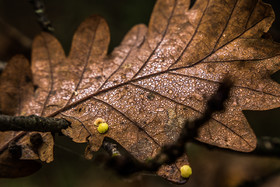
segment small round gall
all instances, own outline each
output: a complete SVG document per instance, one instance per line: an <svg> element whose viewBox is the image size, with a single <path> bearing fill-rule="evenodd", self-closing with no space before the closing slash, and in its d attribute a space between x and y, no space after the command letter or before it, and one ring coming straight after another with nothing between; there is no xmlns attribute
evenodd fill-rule
<svg viewBox="0 0 280 187"><path fill-rule="evenodd" d="M103 122L101 123L99 123L98 128L97 127L98 132L102 134L107 132L109 127L108 128L108 124Z"/></svg>
<svg viewBox="0 0 280 187"><path fill-rule="evenodd" d="M181 176L184 178L189 178L192 173L192 170L190 166L188 165L184 165L180 168Z"/></svg>

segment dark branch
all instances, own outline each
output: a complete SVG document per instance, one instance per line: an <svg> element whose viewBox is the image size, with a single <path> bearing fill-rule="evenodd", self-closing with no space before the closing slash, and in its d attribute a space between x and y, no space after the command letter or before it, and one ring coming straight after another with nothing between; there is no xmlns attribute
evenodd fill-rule
<svg viewBox="0 0 280 187"><path fill-rule="evenodd" d="M105 138L103 143L102 146L102 147L109 155L113 157L116 156L121 156L121 154L117 148L117 144L113 143L109 141L105 141L107 140Z"/></svg>
<svg viewBox="0 0 280 187"><path fill-rule="evenodd" d="M17 29L3 20L4 19L0 18L0 24L1 32L4 32L5 35L9 37L13 40L17 42L25 49L31 50L30 49L32 44L32 40ZM1 63L3 63L2 61Z"/></svg>
<svg viewBox="0 0 280 187"><path fill-rule="evenodd" d="M230 89L232 85L232 82L226 79L220 86L215 94L211 97L207 103L206 109L203 115L199 118L193 121L186 121L185 125L182 131L177 140L174 144L170 145L163 146L160 153L153 159L145 163L139 162L128 156L123 155L123 156L114 157L109 159L106 164L111 168L115 170L118 174L126 176L126 175L130 175L136 172L143 171L149 171L154 172L158 170L163 164L170 164L175 162L177 158L181 157L186 151L185 148L185 144L196 137L197 137L198 133L198 129L203 126L206 122L210 120L213 113L218 112L224 110L224 103L227 99L229 95Z"/></svg>
<svg viewBox="0 0 280 187"><path fill-rule="evenodd" d="M64 119L53 118L34 116L36 115L26 116L14 116L0 115L0 131L29 131L50 132L61 132L61 130L67 128L70 124L71 123Z"/></svg>
<svg viewBox="0 0 280 187"><path fill-rule="evenodd" d="M46 15L45 10L45 5L43 0L30 0L31 4L32 4L36 15L37 15L38 19L38 21L42 29L47 32L52 33L54 32L54 28L51 23L51 22Z"/></svg>
<svg viewBox="0 0 280 187"><path fill-rule="evenodd" d="M152 160L148 163L147 168L148 170L152 170L154 169L158 170L161 165L166 164L170 164L175 162L177 158L181 157L186 151L185 148L185 144L196 137L197 137L198 133L198 129L202 127L204 124L210 120L213 113L218 112L224 110L224 103L227 99L229 95L230 89L232 85L232 81L226 80L220 86L215 94L209 99L207 103L207 107L203 115L199 118L193 121L186 121L185 125L179 137L176 142L172 145L167 145L162 148L161 153L160 153ZM162 156L162 155L166 155L167 156Z"/></svg>

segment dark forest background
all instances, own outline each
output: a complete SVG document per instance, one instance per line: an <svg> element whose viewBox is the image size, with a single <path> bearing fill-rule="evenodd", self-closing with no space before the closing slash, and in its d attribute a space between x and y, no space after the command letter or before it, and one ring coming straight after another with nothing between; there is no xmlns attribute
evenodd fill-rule
<svg viewBox="0 0 280 187"><path fill-rule="evenodd" d="M151 175L137 176L127 179L120 178L109 169L103 167L95 161L88 161L82 158L85 145L71 143L68 138L56 136L55 161L50 164L45 164L40 171L28 177L16 179L0 179L0 186L26 186L30 187L59 186L63 187L74 186L98 186L107 187L112 186L116 187L121 186L133 187L150 186L173 186L173 185L158 177ZM143 23L148 24L155 0L83 0L79 1L75 0L47 0L45 3L47 16L51 20L55 30L54 34L62 44L67 55L70 49L72 37L76 29L85 18L93 14L99 14L107 20L111 33L111 42L109 52L120 43L126 32L136 24ZM240 185L246 181L256 181L267 180L263 183L258 183L263 187L280 187L280 160L275 158L247 156L239 153L230 153L207 149L196 145L190 144L188 149L188 153L193 170L193 174L189 182L185 186L195 187L199 186L212 187L231 187ZM38 23L32 6L28 0L0 0L0 63L6 62L14 55L20 53L30 58L31 49L30 47L32 39L41 32L41 28ZM280 138L280 109L265 111L244 111L248 120L258 137L265 136L277 137ZM276 14L276 20L269 32L272 36L274 40L280 42L280 8L278 0L264 0L272 5ZM271 77L278 82L280 82L280 71ZM277 171L279 175L271 175ZM16 36L11 30L16 32Z"/></svg>

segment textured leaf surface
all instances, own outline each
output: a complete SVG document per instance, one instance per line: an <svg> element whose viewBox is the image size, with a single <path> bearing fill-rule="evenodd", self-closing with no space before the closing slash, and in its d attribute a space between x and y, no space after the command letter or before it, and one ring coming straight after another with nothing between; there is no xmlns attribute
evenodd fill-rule
<svg viewBox="0 0 280 187"><path fill-rule="evenodd" d="M26 113L25 108L25 104L30 102L33 98L35 88L32 82L32 74L28 60L24 56L20 55L15 55L9 62L5 70L1 75L0 80L0 108L2 113L12 115L27 115L32 113ZM30 142L30 135L35 134L32 132L14 132L9 131L5 132L0 132L0 154L2 154L8 147L11 142L15 142L23 148L23 154L21 159L39 159L38 155L32 150ZM53 139L50 133L40 133L45 143L38 151L41 161L51 162L53 159Z"/></svg>
<svg viewBox="0 0 280 187"><path fill-rule="evenodd" d="M20 55L17 55L11 59L4 71L1 75L0 78L0 112L4 114L13 115L20 112L21 111L22 103L24 99L28 100L28 96L29 98L33 93L32 74L30 68L30 66L28 60L24 57Z"/></svg>
<svg viewBox="0 0 280 187"><path fill-rule="evenodd" d="M29 63L27 59L21 55L17 55L10 60L5 70L0 77L0 111L4 114L14 115L15 114L22 110L22 105L23 101L29 99L33 93L32 75ZM26 133L20 132L0 132L0 178L5 177L13 178L14 177L21 177L29 175L35 172L40 169L41 165L40 163L33 161L19 160L11 157L11 154L9 154L7 149L10 142L16 141L19 137Z"/></svg>
<svg viewBox="0 0 280 187"><path fill-rule="evenodd" d="M92 153L100 148L104 137L109 137L117 141L128 151L139 160L143 161L157 155L162 145L174 142L178 136L185 120L193 119L201 115L208 99L217 89L223 79L228 76L234 83L225 112L213 115L210 121L199 130L198 140L214 145L240 151L252 151L256 145L256 138L241 110L266 110L280 106L280 86L268 77L279 69L280 61L280 45L271 41L260 38L267 31L274 20L274 13L270 6L257 0L197 0L193 7L189 10L190 0L158 0L153 11L148 29L143 25L137 25L128 32L120 46L107 57L107 50L109 42L109 30L105 21L97 16L90 17L81 24L74 36L70 53L67 58L58 41L51 35L44 33L35 38L33 45L32 58L32 69L35 85L39 86L31 99L23 103L24 108L22 114L34 114L55 117L62 117L72 122L71 127L62 133L72 138L76 142L90 142L86 154L88 158L92 157ZM186 155L170 166L163 166L157 173L173 182L181 183L186 181L180 177L178 168L182 165L189 164ZM46 147L39 155L41 159L51 160L52 150L51 135L45 133ZM103 118L109 125L109 131L105 134L99 134L94 123L97 118Z"/></svg>

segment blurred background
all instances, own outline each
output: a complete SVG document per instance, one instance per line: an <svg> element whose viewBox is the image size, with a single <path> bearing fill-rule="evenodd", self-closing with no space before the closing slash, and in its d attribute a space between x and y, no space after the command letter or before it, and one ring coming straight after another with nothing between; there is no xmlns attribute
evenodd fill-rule
<svg viewBox="0 0 280 187"><path fill-rule="evenodd" d="M121 186L133 187L156 186L177 186L171 184L157 176L151 175L142 175L134 176L128 179L123 179L110 170L105 168L96 162L86 160L82 157L85 145L75 144L65 137L56 137L55 156L55 161L49 164L45 164L40 171L28 177L13 179L0 179L0 186L6 187L21 186L33 187L56 186L62 187L81 186L96 186L107 187L112 186L116 187ZM55 29L54 35L58 38L65 50L66 54L69 52L72 38L75 30L84 19L93 14L98 14L105 18L108 22L111 33L110 51L120 43L125 34L132 27L137 24L142 23L148 24L150 15L154 6L155 0L85 0L81 1L69 0L49 0L45 2L47 15ZM246 181L260 181L257 186L268 187L280 187L280 154L278 159L274 158L249 156L208 149L193 144L189 144L188 153L191 165L193 169L193 174L188 183L183 186L196 187L225 187L250 186ZM41 32L41 28L38 23L32 6L28 0L0 0L0 62L6 62L14 55L20 53L30 58L31 46L32 39ZM280 138L280 109L265 111L244 111L248 120L258 137L267 136L276 137ZM276 20L269 32L272 36L274 40L280 42L280 10L276 0L264 0L273 5L276 15ZM271 76L275 81L280 82L280 71Z"/></svg>

